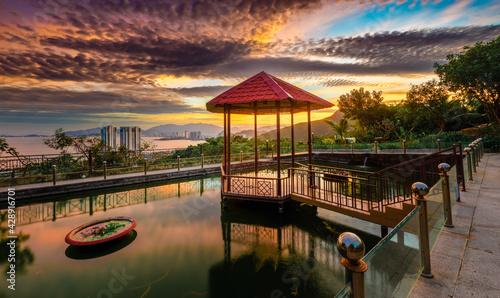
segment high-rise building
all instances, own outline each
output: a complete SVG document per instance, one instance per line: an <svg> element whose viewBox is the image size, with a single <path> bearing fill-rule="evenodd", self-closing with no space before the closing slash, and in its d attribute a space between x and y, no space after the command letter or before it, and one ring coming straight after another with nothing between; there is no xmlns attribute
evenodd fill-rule
<svg viewBox="0 0 500 298"><path fill-rule="evenodd" d="M105 144L107 146L114 150L117 146L117 128L111 125L104 127L101 130L101 138Z"/></svg>
<svg viewBox="0 0 500 298"><path fill-rule="evenodd" d="M189 135L189 139L194 140L202 139L201 138L201 132L199 131L193 131L195 132L190 132Z"/></svg>
<svg viewBox="0 0 500 298"><path fill-rule="evenodd" d="M188 139L189 139L189 131L184 131L183 134L183 138Z"/></svg>
<svg viewBox="0 0 500 298"><path fill-rule="evenodd" d="M141 143L141 129L138 127L121 127L120 130L120 141L121 145L126 147L127 148L132 151L136 151L140 149Z"/></svg>

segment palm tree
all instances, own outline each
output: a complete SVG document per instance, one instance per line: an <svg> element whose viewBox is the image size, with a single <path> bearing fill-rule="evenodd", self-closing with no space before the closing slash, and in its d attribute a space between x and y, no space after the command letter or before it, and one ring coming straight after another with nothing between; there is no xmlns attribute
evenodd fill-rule
<svg viewBox="0 0 500 298"><path fill-rule="evenodd" d="M349 122L347 119L343 118L341 119L337 125L335 122L329 120L325 120L325 122L331 126L334 131L334 133L340 136L341 141L344 142L345 137L347 137L349 132Z"/></svg>

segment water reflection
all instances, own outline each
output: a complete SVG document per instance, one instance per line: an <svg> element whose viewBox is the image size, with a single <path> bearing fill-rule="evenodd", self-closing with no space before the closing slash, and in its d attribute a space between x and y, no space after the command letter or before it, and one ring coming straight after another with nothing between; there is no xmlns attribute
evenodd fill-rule
<svg viewBox="0 0 500 298"><path fill-rule="evenodd" d="M341 232L350 231L359 235L370 250L381 238L362 231L365 226L359 219L359 230L337 223L346 218L328 211L331 219L327 220L322 212L320 218L314 208L297 204L287 204L284 216L280 216L275 205L229 201L227 210L220 208L220 177L206 177L188 181L173 181L166 185L153 184L51 198L47 201L16 207L19 231L32 237L21 245L30 254L26 254L27 273L19 277L18 283L22 286L15 292L21 297L97 297L118 271L132 277L117 296L122 297L247 297L332 297L344 284L344 271L334 241ZM111 216L121 215L133 217L138 221L137 233L101 251L78 251L64 243L64 236L74 227L89 221L89 216ZM401 275L396 276L386 268L405 268L389 256L390 265L373 260L367 275L367 284L373 287L396 284ZM388 251L394 256L414 241L406 234L390 243ZM11 295L0 281L0 297ZM2 231L2 240L7 236ZM0 249L7 247L3 243Z"/></svg>
<svg viewBox="0 0 500 298"><path fill-rule="evenodd" d="M111 254L116 252L124 248L130 244L135 240L137 236L137 232L133 229L129 234L121 238L115 240L111 242L89 246L80 247L71 245L69 245L65 252L66 257L73 259L79 260L83 260L97 258Z"/></svg>
<svg viewBox="0 0 500 298"><path fill-rule="evenodd" d="M93 192L88 194L84 193L79 195L63 196L55 197L54 201L18 206L16 209L16 221L17 226L46 221L55 221L62 218L77 216L84 214L94 215L94 213L105 212L111 209L141 204L147 204L148 202L168 199L174 197L180 197L188 194L199 193L201 198L204 191L218 189L220 188L220 177L211 177L188 181L180 181L164 185L152 186L149 185L141 188L130 189L123 191L116 191L116 189L107 190L100 193Z"/></svg>
<svg viewBox="0 0 500 298"><path fill-rule="evenodd" d="M17 238L10 238L8 237L10 229L8 226L8 211L2 211L0 214L0 255L3 257L0 257L0 267L3 271L6 276L9 276L8 272L10 264L14 264L15 268L16 274L21 274L25 272L30 265L32 265L36 257L30 247L25 246L23 243L27 241L30 237L30 235L21 233L17 234ZM11 240L15 240L15 253L13 254L13 258L8 256L11 254L11 248L9 244ZM11 262L9 259L16 260Z"/></svg>
<svg viewBox="0 0 500 298"><path fill-rule="evenodd" d="M254 210L247 204L240 206L234 201L227 210L222 209L221 214L222 235L224 242L224 260L214 265L210 270L210 297L283 297L287 296L306 297L330 297L341 289L345 283L344 270L334 244L339 234L345 231L351 231L360 235L367 244L368 249L374 246L381 238L317 217L316 209L298 205L289 206L284 217L262 210L270 205L261 205Z"/></svg>

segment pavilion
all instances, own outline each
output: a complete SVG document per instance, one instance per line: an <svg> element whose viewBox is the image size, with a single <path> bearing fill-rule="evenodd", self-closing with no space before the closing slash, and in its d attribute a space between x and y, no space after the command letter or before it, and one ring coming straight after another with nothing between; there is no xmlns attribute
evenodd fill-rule
<svg viewBox="0 0 500 298"><path fill-rule="evenodd" d="M282 113L290 113L291 121L291 163L295 165L294 126L294 113L307 111L308 131L308 163L312 164L311 119L311 110L323 109L334 106L329 102L265 72L261 72L224 92L207 103L207 111L224 114L224 155L222 169L222 194L224 198L228 197L261 201L282 202L290 198L289 177L281 177L280 117ZM234 114L254 115L254 129L255 151L254 164L255 176L231 176L231 116ZM257 115L269 115L276 114L277 145L277 177L258 177L259 159L257 145Z"/></svg>

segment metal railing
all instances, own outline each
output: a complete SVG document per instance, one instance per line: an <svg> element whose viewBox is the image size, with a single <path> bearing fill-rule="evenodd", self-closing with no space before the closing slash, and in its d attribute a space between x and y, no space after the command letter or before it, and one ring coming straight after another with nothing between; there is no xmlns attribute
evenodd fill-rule
<svg viewBox="0 0 500 298"><path fill-rule="evenodd" d="M226 175L223 166L221 166L221 190L223 196L236 196L242 198L250 198L258 200L260 199L268 201L271 200L282 200L290 196L290 180L288 176L279 178L275 177L249 176L238 174L230 175Z"/></svg>
<svg viewBox="0 0 500 298"><path fill-rule="evenodd" d="M308 165L309 169L305 168L291 168L291 193L307 196L313 199L338 206L351 208L361 211L367 211L371 210L384 211L386 206L404 203L414 204L414 195L410 186L416 181L422 181L433 186L440 178L437 164L445 163L463 170L462 157L460 159L461 145L454 145L449 148L386 168L376 172L367 172L348 169L313 165ZM456 173L456 180L463 183L463 177L459 169Z"/></svg>

